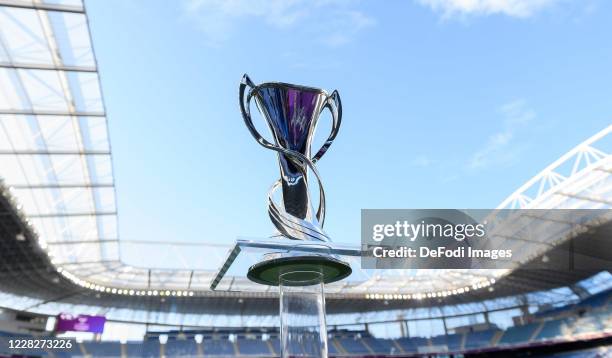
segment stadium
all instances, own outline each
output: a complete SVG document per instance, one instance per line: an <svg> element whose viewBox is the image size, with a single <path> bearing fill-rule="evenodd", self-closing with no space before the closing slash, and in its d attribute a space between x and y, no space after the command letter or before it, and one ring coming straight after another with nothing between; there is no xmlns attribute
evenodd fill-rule
<svg viewBox="0 0 612 358"><path fill-rule="evenodd" d="M209 237L196 242L123 239L119 229L118 201L112 158L128 154L111 152L109 123L94 49L95 37L90 34L91 15L80 0L0 0L0 357L282 357L278 287L256 283L246 273L269 247L266 241L234 237L222 242ZM324 304L328 356L333 357L467 357L512 356L612 357L612 222L606 211L612 206L612 124L575 143L564 143L567 152L559 157L550 157L547 165L518 188L496 188L507 196L494 210L576 210L605 212L604 219L577 218L582 229L576 232L572 226L538 232L537 242L512 242L517 261L513 268L383 269L362 268L359 240L339 243L333 249L353 270L347 278L325 285ZM571 264L588 263L581 269L552 270L539 264L563 264L565 259L556 249L580 253ZM136 264L123 258L128 250L163 261L165 265ZM291 356L314 356L296 339ZM44 340L62 342L60 348L31 344ZM252 185L248 189L256 198L266 190ZM340 155L324 161L341 161ZM333 201L333 191L328 192L328 201Z"/></svg>

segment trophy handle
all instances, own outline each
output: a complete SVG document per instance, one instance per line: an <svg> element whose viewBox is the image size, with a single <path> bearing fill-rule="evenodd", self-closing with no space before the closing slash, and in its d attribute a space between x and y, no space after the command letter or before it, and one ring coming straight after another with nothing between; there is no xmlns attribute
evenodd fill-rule
<svg viewBox="0 0 612 358"><path fill-rule="evenodd" d="M337 135L340 127L342 116L342 107L341 103L340 96L337 90L334 90L331 95L327 97L323 110L326 108L330 110L332 117L332 127L331 132L328 138L319 150L313 158L312 156L312 162L315 163L324 155Z"/></svg>
<svg viewBox="0 0 612 358"><path fill-rule="evenodd" d="M240 108L242 115L244 121L249 131L259 144L269 149L275 150L276 146L271 143L267 140L258 132L253 123L252 118L250 112L250 102L253 96L253 92L257 87L251 80L247 74L244 74L239 87L239 96ZM249 90L245 97L245 93L248 86Z"/></svg>

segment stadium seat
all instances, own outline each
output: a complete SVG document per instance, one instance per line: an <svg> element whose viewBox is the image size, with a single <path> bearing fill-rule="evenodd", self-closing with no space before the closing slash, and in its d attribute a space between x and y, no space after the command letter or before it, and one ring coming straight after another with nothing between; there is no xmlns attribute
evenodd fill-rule
<svg viewBox="0 0 612 358"><path fill-rule="evenodd" d="M127 356L130 357L142 357L143 355L143 346L142 342L132 341L126 343L125 347Z"/></svg>
<svg viewBox="0 0 612 358"><path fill-rule="evenodd" d="M280 340L277 338L270 338L269 342L271 345L276 356L280 356L281 351L280 344Z"/></svg>
<svg viewBox="0 0 612 358"><path fill-rule="evenodd" d="M411 353L415 353L419 351L419 347L429 346L428 340L426 338L418 337L412 337L410 338L400 338L395 341L400 345L404 352Z"/></svg>
<svg viewBox="0 0 612 358"><path fill-rule="evenodd" d="M336 343L334 339L328 339L328 351L329 355L336 355L340 354L340 353L336 347Z"/></svg>
<svg viewBox="0 0 612 358"><path fill-rule="evenodd" d="M367 354L371 353L369 349L362 343L360 339L352 338L338 338L337 341L344 349L347 353L352 354Z"/></svg>
<svg viewBox="0 0 612 358"><path fill-rule="evenodd" d="M375 337L365 337L361 339L366 345L370 347L373 352L379 354L392 354L397 353L398 349L394 344L392 340L373 338Z"/></svg>
<svg viewBox="0 0 612 358"><path fill-rule="evenodd" d="M493 348L498 342L502 349L506 346L522 346L537 341L561 340L571 336L586 338L612 331L612 308L609 304L609 291L606 294L581 303L555 308L554 312L564 318L541 320L525 325L507 328L505 331L495 330L478 331L458 334L440 335L429 338L415 337L392 340L372 337L369 332L363 330L353 331L346 329L334 330L329 333L328 350L330 356L361 355L391 355L401 353L421 353L425 351L458 352ZM253 357L280 357L280 340L276 334L270 335L268 340L262 340L263 332L251 329L242 334L240 330L233 329L226 331L199 332L204 338L200 349L194 338L195 332L172 331L148 333L144 341L133 341L126 343L124 347L117 341L88 341L73 345L71 350L50 352L40 349L22 349L7 351L8 338L33 338L28 335L0 332L0 356L25 355L41 357L74 358L120 358L123 352L128 357L159 358L163 356L169 358L183 358L201 356L202 352L205 357L238 356ZM297 342L292 342L292 349L300 354L313 355L315 352L305 352L307 345ZM562 357L585 357L595 351L588 350L564 355ZM163 346L158 342L161 334L169 336L167 342ZM575 309L578 305L591 308L580 311ZM38 338L53 339L54 337L37 336ZM228 339L233 333L235 341Z"/></svg>
<svg viewBox="0 0 612 358"><path fill-rule="evenodd" d="M274 354L270 350L266 342L260 339L249 339L243 338L237 340L237 344L240 354L245 355L257 355L259 356L264 355L268 356Z"/></svg>
<svg viewBox="0 0 612 358"><path fill-rule="evenodd" d="M536 323L531 323L526 325L509 327L504 333L501 338L499 342L500 345L512 345L521 344L529 342L531 338L542 323L538 322Z"/></svg>
<svg viewBox="0 0 612 358"><path fill-rule="evenodd" d="M456 351L460 351L462 348L463 334L452 334L448 335L443 335L437 336L432 338L432 346L445 346L447 351L455 352Z"/></svg>
<svg viewBox="0 0 612 358"><path fill-rule="evenodd" d="M145 340L143 344L142 353L142 357L147 358L158 358L161 356L159 339L155 338L156 339Z"/></svg>
<svg viewBox="0 0 612 358"><path fill-rule="evenodd" d="M276 338L270 338L269 342L273 349L273 352L275 356L280 356L281 350L281 348L280 339ZM300 352L300 354L304 353L304 349L302 345L301 345L297 342L292 342L292 351L296 352ZM336 351L334 345L333 347L332 341L330 338L328 341L328 352L332 354L337 354L340 353Z"/></svg>
<svg viewBox="0 0 612 358"><path fill-rule="evenodd" d="M8 339L0 332L0 354L4 354L9 355L11 354L11 350L10 352L9 347Z"/></svg>
<svg viewBox="0 0 612 358"><path fill-rule="evenodd" d="M547 321L543 324L542 328L538 334L535 339L538 340L548 340L560 338L570 334L571 328L569 324L567 319L556 319L554 320Z"/></svg>
<svg viewBox="0 0 612 358"><path fill-rule="evenodd" d="M119 342L95 342L91 341L89 342L83 342L86 352L93 358L116 357L121 357L121 348Z"/></svg>
<svg viewBox="0 0 612 358"><path fill-rule="evenodd" d="M170 358L191 357L195 357L197 354L197 344L193 338L189 339L168 339L165 345L165 353L166 357Z"/></svg>
<svg viewBox="0 0 612 358"><path fill-rule="evenodd" d="M218 339L214 338L212 339L205 339L203 342L203 351L205 356L216 355L235 355L234 347L232 342L227 339Z"/></svg>
<svg viewBox="0 0 612 358"><path fill-rule="evenodd" d="M471 332L467 333L464 346L464 349L468 350L471 349L478 349L482 348L489 347L493 338L498 331L496 330L487 330L481 331Z"/></svg>

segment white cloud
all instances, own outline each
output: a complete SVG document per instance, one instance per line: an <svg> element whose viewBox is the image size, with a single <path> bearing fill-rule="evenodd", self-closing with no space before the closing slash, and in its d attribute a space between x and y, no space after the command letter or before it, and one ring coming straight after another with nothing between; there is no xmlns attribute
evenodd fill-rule
<svg viewBox="0 0 612 358"><path fill-rule="evenodd" d="M428 6L437 12L442 13L444 17L449 17L455 15L481 15L502 14L515 17L524 18L532 16L537 12L545 8L553 5L563 0L417 0L418 3Z"/></svg>
<svg viewBox="0 0 612 358"><path fill-rule="evenodd" d="M498 164L514 160L517 154L517 149L521 149L514 141L516 132L523 126L535 118L535 112L527 106L525 100L516 100L500 107L500 111L504 118L502 130L489 136L484 146L473 154L468 164L469 169L481 168L496 163Z"/></svg>
<svg viewBox="0 0 612 358"><path fill-rule="evenodd" d="M329 24L326 25L329 29L328 33L322 37L322 42L333 47L342 45L347 43L359 32L363 29L371 26L375 24L374 20L361 12L353 10L342 12L341 16L333 17Z"/></svg>
<svg viewBox="0 0 612 358"><path fill-rule="evenodd" d="M234 30L243 22L255 20L277 29L295 29L313 33L316 41L332 46L336 46L348 43L355 34L365 28L374 24L374 20L362 12L355 9L356 0L212 0L184 0L184 10L187 16L195 21L211 43L219 43L229 38Z"/></svg>

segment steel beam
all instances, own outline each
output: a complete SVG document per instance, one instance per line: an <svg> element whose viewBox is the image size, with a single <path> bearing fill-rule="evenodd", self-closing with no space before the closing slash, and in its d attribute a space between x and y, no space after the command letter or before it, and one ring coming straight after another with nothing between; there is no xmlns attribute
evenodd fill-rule
<svg viewBox="0 0 612 358"><path fill-rule="evenodd" d="M76 150L26 150L0 150L0 155L21 155L26 156L31 155L35 156L36 155L111 155L111 152L107 150L86 150L82 151Z"/></svg>
<svg viewBox="0 0 612 358"><path fill-rule="evenodd" d="M29 218L43 218L66 217L74 217L97 216L102 216L117 215L117 211L111 211L107 212L85 212L63 213L55 213L33 214L25 214Z"/></svg>
<svg viewBox="0 0 612 358"><path fill-rule="evenodd" d="M88 117L105 117L105 112L87 112L77 111L73 112L67 111L40 110L29 109L0 109L0 115L20 115L43 116L65 116Z"/></svg>
<svg viewBox="0 0 612 358"><path fill-rule="evenodd" d="M19 189L75 189L82 188L86 189L95 188L111 188L115 185L111 183L92 183L88 184L84 183L80 184L64 184L60 183L54 184L49 183L45 184L10 184L6 185L10 188Z"/></svg>
<svg viewBox="0 0 612 358"><path fill-rule="evenodd" d="M48 247L49 246L58 245L73 245L88 244L109 243L115 242L119 242L119 239L101 239L97 240L79 240L61 241L47 242Z"/></svg>
<svg viewBox="0 0 612 358"><path fill-rule="evenodd" d="M14 63L0 62L0 68L5 68L19 70L50 70L55 71L74 72L78 72L97 73L97 67L80 66L60 65L59 66L50 64L36 64L18 63Z"/></svg>
<svg viewBox="0 0 612 358"><path fill-rule="evenodd" d="M18 8L37 10L54 11L74 13L80 13L84 15L85 11L84 7L75 6L49 3L35 2L27 3L22 1L4 0L0 0L0 6Z"/></svg>

